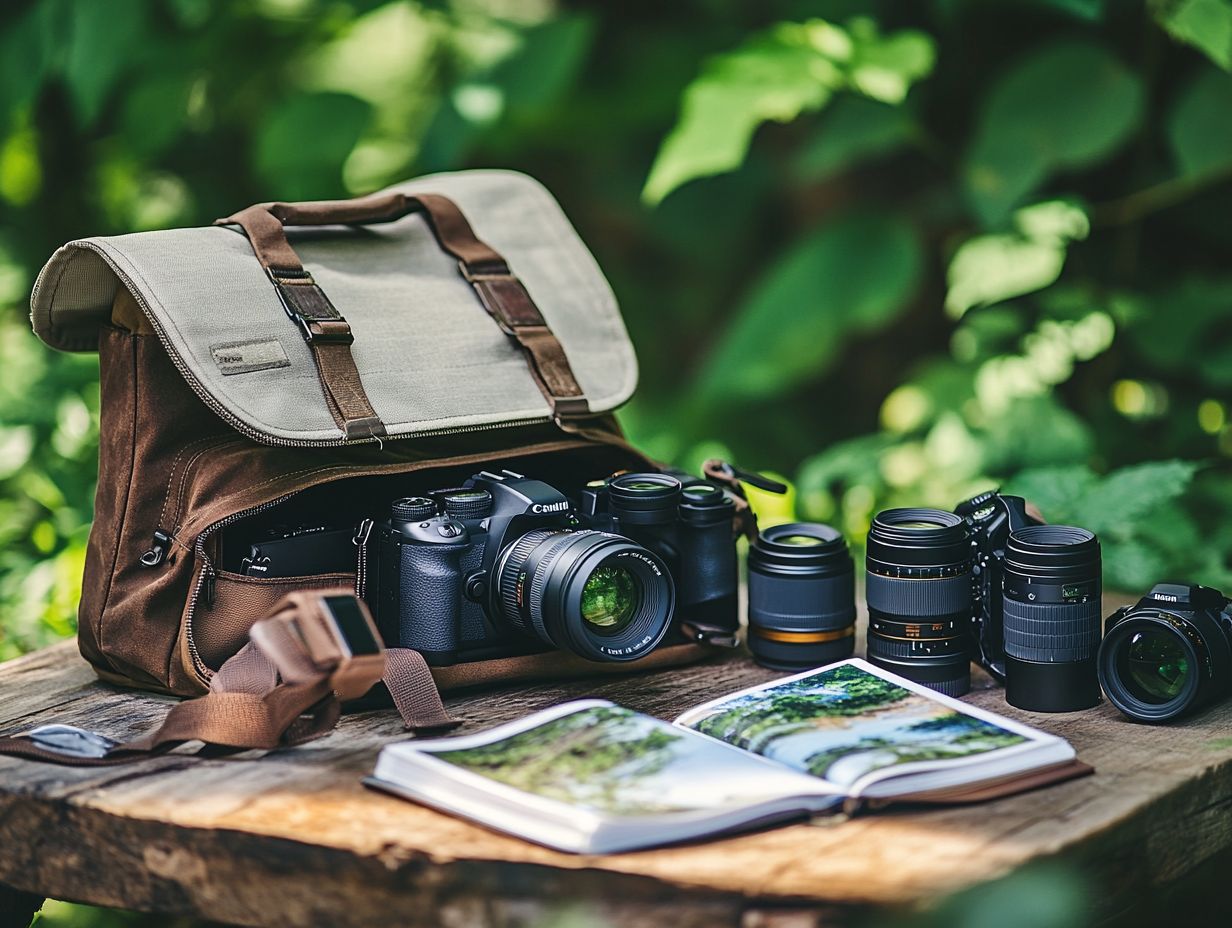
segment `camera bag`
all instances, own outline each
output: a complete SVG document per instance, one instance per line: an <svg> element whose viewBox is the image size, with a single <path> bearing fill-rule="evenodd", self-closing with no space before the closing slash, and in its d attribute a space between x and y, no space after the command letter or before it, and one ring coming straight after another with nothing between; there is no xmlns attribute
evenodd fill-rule
<svg viewBox="0 0 1232 928"><path fill-rule="evenodd" d="M635 390L636 360L611 289L557 203L541 185L520 173L484 170L427 176L354 201L259 204L205 227L76 240L60 248L45 266L32 293L32 326L44 343L61 350L99 352L101 388L99 477L79 611L79 648L102 680L180 696L205 695L218 669L247 643L249 628L288 593L364 585L363 569L284 577L249 576L226 567L226 539L249 520L314 505L321 518L347 525L362 505L455 484L483 466L507 467L570 488L622 469L652 469L655 465L625 441L612 414ZM593 664L560 651L431 669L435 684L442 688L673 665L706 656L705 634L676 632L673 643L630 665Z"/></svg>

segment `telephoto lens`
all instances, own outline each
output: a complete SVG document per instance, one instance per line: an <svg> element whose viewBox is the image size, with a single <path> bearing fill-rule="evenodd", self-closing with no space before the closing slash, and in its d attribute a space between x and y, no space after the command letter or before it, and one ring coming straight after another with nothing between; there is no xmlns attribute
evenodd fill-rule
<svg viewBox="0 0 1232 928"><path fill-rule="evenodd" d="M970 691L970 626L972 606L972 545L968 525L961 516L942 510L922 508L902 508L883 511L874 518L866 542L866 597L869 614L867 653L870 663L953 697Z"/></svg>
<svg viewBox="0 0 1232 928"><path fill-rule="evenodd" d="M748 648L758 663L774 669L797 670L816 667L852 656L855 630L854 568L847 544L838 531L826 525L811 523L793 523L766 528L750 547L748 557Z"/></svg>
<svg viewBox="0 0 1232 928"><path fill-rule="evenodd" d="M1066 712L1089 708L1101 700L1095 660L1101 637L1101 551L1097 537L1083 528L1055 525L1031 525L1012 532L1007 543L1003 569L1003 627L1006 656L1006 701L1017 708L1040 712Z"/></svg>

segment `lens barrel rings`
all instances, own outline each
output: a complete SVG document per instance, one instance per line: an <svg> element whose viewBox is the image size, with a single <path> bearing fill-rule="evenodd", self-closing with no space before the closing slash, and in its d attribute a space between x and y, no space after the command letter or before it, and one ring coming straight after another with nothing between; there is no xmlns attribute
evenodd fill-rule
<svg viewBox="0 0 1232 928"><path fill-rule="evenodd" d="M1011 705L1032 711L1049 712L1075 711L1096 705L1101 698L1095 662L1101 636L1101 552L1097 537L1086 529L1056 525L1036 525L1019 528L1008 537L1003 572L1003 627L1006 656L1006 699Z"/></svg>
<svg viewBox="0 0 1232 928"><path fill-rule="evenodd" d="M855 624L854 565L846 543L838 530L817 523L793 523L766 528L750 547L748 558L748 648L760 664L777 669L797 670L819 666L850 657L854 651Z"/></svg>
<svg viewBox="0 0 1232 928"><path fill-rule="evenodd" d="M938 509L904 508L883 511L874 518L868 536L866 556L866 597L869 613L867 657L873 664L949 695L962 695L970 689L970 622L972 603L972 547L968 526L960 516Z"/></svg>

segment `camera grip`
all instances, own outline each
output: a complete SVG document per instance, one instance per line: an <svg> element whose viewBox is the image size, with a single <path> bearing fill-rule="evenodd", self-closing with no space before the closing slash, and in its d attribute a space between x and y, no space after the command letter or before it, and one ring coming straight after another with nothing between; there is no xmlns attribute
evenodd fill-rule
<svg viewBox="0 0 1232 928"><path fill-rule="evenodd" d="M463 575L460 558L470 545L412 545L401 546L401 563L399 573L399 645L423 652L447 652L457 649L460 635Z"/></svg>

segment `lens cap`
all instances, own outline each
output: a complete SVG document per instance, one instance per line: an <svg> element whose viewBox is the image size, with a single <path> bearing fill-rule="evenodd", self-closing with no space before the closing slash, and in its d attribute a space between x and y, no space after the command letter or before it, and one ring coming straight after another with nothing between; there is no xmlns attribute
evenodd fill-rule
<svg viewBox="0 0 1232 928"><path fill-rule="evenodd" d="M609 504L613 515L628 523L638 525L663 524L675 521L682 496L682 485L678 479L669 475L652 473L624 474L608 482Z"/></svg>

